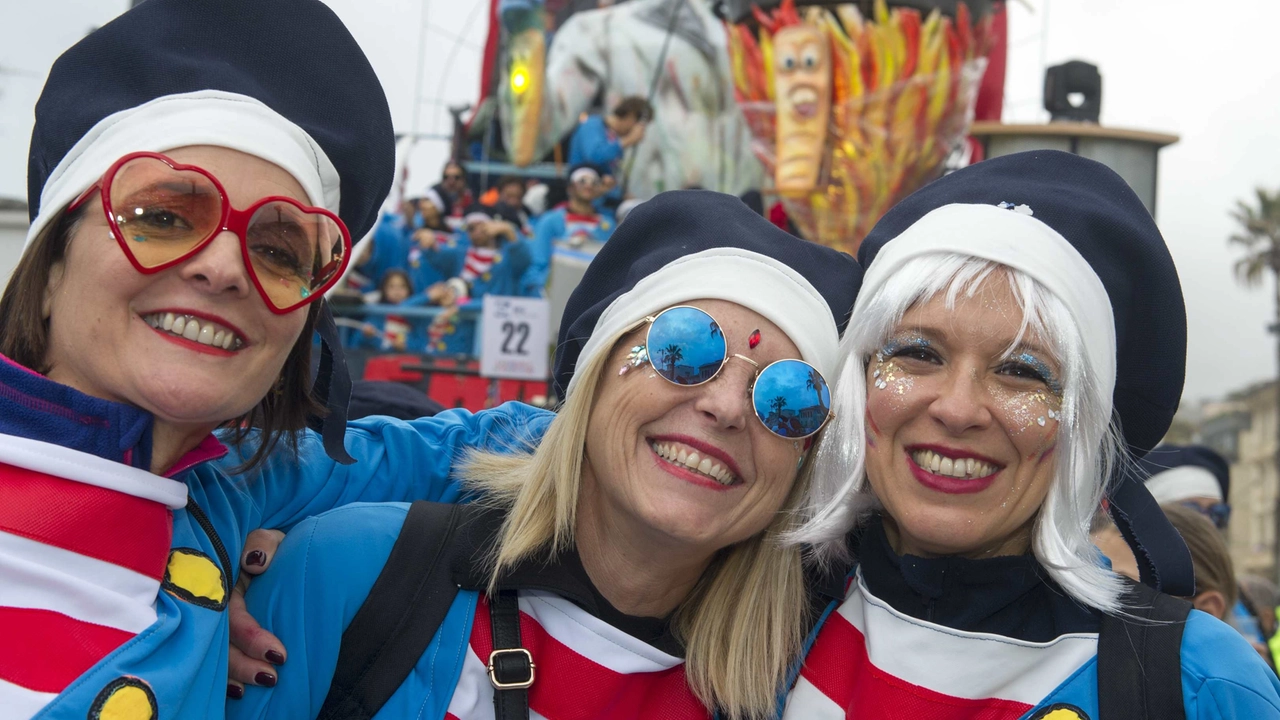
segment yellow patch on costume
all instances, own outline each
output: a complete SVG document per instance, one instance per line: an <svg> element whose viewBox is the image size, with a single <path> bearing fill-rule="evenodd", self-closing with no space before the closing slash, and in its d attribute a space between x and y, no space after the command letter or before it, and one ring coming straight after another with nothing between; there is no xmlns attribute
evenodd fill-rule
<svg viewBox="0 0 1280 720"><path fill-rule="evenodd" d="M1081 710L1075 706L1064 704L1056 704L1041 711L1032 717L1031 720L1090 720L1090 718Z"/></svg>
<svg viewBox="0 0 1280 720"><path fill-rule="evenodd" d="M156 720L158 716L157 704L153 693L148 685L140 679L131 677L121 677L108 684L99 694L92 705L88 716L89 720Z"/></svg>
<svg viewBox="0 0 1280 720"><path fill-rule="evenodd" d="M226 578L215 562L205 554L191 548L176 548L171 551L163 585L164 589L182 600L211 609L220 610L225 607L228 591Z"/></svg>

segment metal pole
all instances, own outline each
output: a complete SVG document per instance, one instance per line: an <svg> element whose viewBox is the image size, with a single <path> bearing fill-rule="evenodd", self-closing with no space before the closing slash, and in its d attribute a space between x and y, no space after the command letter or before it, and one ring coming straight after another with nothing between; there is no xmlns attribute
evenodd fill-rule
<svg viewBox="0 0 1280 720"><path fill-rule="evenodd" d="M685 5L685 0L674 0L676 5L667 29L657 63L654 72L647 98L649 105L653 107L653 100L661 78L666 57L668 53L670 42L682 11ZM624 170L621 190L621 194L625 199L631 174L634 164L638 145L628 148L628 155Z"/></svg>
<svg viewBox="0 0 1280 720"><path fill-rule="evenodd" d="M414 99L411 126L411 131L414 135L415 144L420 128L420 116L422 103L422 93L423 77L425 69L425 56L424 49L426 36L428 28L428 7L430 0L423 0L420 12L420 31L417 48L417 64L413 97Z"/></svg>

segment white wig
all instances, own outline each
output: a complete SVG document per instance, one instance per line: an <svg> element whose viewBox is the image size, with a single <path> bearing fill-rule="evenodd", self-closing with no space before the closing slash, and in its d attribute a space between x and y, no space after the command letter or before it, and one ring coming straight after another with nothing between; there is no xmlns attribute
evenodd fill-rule
<svg viewBox="0 0 1280 720"><path fill-rule="evenodd" d="M1102 565L1099 553L1090 538L1090 526L1120 453L1119 430L1112 424L1112 381L1105 368L1098 368L1084 340L1089 331L1082 328L1066 302L1028 272L1003 263L950 250L919 253L901 263L866 297L861 297L841 344L841 363L831 396L836 417L817 444L807 502L799 509L804 524L788 539L812 545L816 561L830 560L846 553L845 535L880 506L865 476L866 367L870 358L897 329L906 311L941 294L950 310L959 296L972 297L985 281L1007 282L1024 315L1019 333L1008 352L1028 333L1041 338L1062 368L1063 394L1053 482L1035 520L1032 547L1035 557L1066 592L1081 603L1106 612L1120 611L1121 579Z"/></svg>

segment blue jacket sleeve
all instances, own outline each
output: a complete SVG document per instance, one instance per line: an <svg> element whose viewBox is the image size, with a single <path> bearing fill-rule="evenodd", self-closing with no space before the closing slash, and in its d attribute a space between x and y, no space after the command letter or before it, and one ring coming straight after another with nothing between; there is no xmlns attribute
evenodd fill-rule
<svg viewBox="0 0 1280 720"><path fill-rule="evenodd" d="M450 410L433 417L406 421L376 415L351 422L346 435L346 449L357 462L351 465L339 465L325 454L320 436L310 430L300 438L297 457L281 447L245 483L261 515L260 527L287 528L307 517L353 502L409 501L419 499L456 503L466 495L452 469L470 448L512 453L533 448L540 440L554 414L515 402L474 414L462 409ZM217 462L225 469L233 469L253 452L248 443Z"/></svg>
<svg viewBox="0 0 1280 720"><path fill-rule="evenodd" d="M407 515L407 504L353 504L301 522L284 538L270 571L254 581L246 597L247 610L290 649L287 662L279 667L278 684L273 688L247 687L244 699L227 703L227 718L314 718L318 715L336 670L342 636L368 595L389 556Z"/></svg>
<svg viewBox="0 0 1280 720"><path fill-rule="evenodd" d="M466 246L455 235L451 237L439 240L432 249L424 252L424 256L429 264L445 279L458 276L461 272L466 252Z"/></svg>
<svg viewBox="0 0 1280 720"><path fill-rule="evenodd" d="M542 296L547 282L554 240L562 236L565 231L564 212L549 211L539 218L534 230L534 235L529 246L529 264L521 277L521 294L527 296Z"/></svg>
<svg viewBox="0 0 1280 720"><path fill-rule="evenodd" d="M1228 720L1242 718L1261 720L1280 720L1280 680L1242 636L1229 626L1200 611L1193 611L1185 627L1182 641L1183 693L1187 720Z"/></svg>
<svg viewBox="0 0 1280 720"><path fill-rule="evenodd" d="M602 117L594 116L580 124L571 141L576 147L577 153L571 153L573 163L586 162L608 167L622 157L624 151L619 138L612 138Z"/></svg>

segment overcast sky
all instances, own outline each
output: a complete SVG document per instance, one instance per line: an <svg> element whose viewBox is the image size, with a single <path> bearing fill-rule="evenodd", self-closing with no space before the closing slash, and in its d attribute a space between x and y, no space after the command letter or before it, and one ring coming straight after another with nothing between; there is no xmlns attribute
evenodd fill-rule
<svg viewBox="0 0 1280 720"><path fill-rule="evenodd" d="M1227 212L1258 185L1280 189L1280 66L1275 60L1275 29L1280 26L1280 3L1261 0L1037 0L1011 3L1010 52L1005 114L1006 122L1033 122L1048 119L1040 107L1042 66L1079 58L1099 65L1104 79L1102 124L1178 134L1182 141L1161 153L1157 219L1180 271L1190 324L1186 400L1218 396L1276 374L1275 341L1264 331L1273 314L1271 285L1249 291L1237 285L1230 269L1239 252L1225 245L1233 226ZM386 89L397 132L448 133L446 105L472 102L477 94L480 56L487 26L486 1L474 0L327 0L365 48ZM43 0L33 3L9 3L0 32L0 196L23 197L32 109L53 59L88 30L109 20L129 6L127 0ZM433 181L446 150L442 142L425 141L416 149L410 164L410 185ZM423 97L415 129L414 96ZM421 88L415 89L420 57L423 65ZM1048 32L1041 33L1047 12Z"/></svg>

